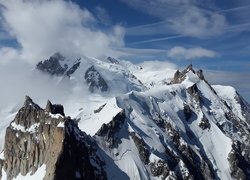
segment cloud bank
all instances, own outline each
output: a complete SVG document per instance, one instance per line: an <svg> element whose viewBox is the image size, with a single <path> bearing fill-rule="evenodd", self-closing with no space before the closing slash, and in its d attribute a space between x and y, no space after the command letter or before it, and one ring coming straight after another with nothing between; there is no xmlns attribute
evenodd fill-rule
<svg viewBox="0 0 250 180"><path fill-rule="evenodd" d="M88 9L83 9L71 1L29 0L22 0L18 1L14 0L0 0L1 14L2 18L1 23L2 28L11 35L12 38L18 42L19 47L14 54L12 48L0 50L0 51L6 55L11 54L21 55L15 58L17 58L31 62L36 62L43 59L56 52L59 51L68 56L84 55L97 57L105 54L116 56L120 54L114 50L113 47L122 47L124 44L123 40L124 32L124 28L119 25L110 26L112 28L105 30L101 30L98 27L98 21Z"/></svg>
<svg viewBox="0 0 250 180"><path fill-rule="evenodd" d="M196 59L205 58L211 58L216 56L216 52L206 49L200 47L190 48L186 48L178 46L175 46L167 51L167 56L173 59L186 60Z"/></svg>

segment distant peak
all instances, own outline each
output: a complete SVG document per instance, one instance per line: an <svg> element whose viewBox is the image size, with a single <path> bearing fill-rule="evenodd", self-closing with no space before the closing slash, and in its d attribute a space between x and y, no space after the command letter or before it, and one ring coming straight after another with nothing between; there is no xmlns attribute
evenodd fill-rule
<svg viewBox="0 0 250 180"><path fill-rule="evenodd" d="M57 52L50 57L51 58L56 59L60 61L64 61L65 59L65 57L59 52Z"/></svg>
<svg viewBox="0 0 250 180"><path fill-rule="evenodd" d="M63 75L66 71L68 69L68 65L61 62L67 59L58 52L53 55L49 57L49 59L42 61L39 62L36 66L37 69L45 73L47 73L51 75Z"/></svg>

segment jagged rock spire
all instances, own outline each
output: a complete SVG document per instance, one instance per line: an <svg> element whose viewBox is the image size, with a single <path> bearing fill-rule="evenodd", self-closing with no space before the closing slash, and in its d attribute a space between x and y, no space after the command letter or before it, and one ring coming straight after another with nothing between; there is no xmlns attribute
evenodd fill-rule
<svg viewBox="0 0 250 180"><path fill-rule="evenodd" d="M186 69L189 70L193 70L193 65L191 64L190 63Z"/></svg>
<svg viewBox="0 0 250 180"><path fill-rule="evenodd" d="M205 80L205 78L203 74L203 72L200 68L200 70L196 71L193 69L193 65L191 64L189 64L185 69L181 71L177 70L174 75L174 77L172 81L169 83L172 84L180 83L186 78L186 74L191 71L192 72L197 75L199 79L204 80Z"/></svg>
<svg viewBox="0 0 250 180"><path fill-rule="evenodd" d="M201 69L196 72L196 73L199 78L199 79L204 80L205 80L204 73L203 75L203 70Z"/></svg>
<svg viewBox="0 0 250 180"><path fill-rule="evenodd" d="M25 97L25 101L23 105L23 108L27 108L27 107L31 106L36 109L41 109L40 106L39 106L33 102L33 101L27 94Z"/></svg>
<svg viewBox="0 0 250 180"><path fill-rule="evenodd" d="M51 104L50 100L48 100L46 106L45 110L48 112L51 112L52 110L52 102Z"/></svg>
<svg viewBox="0 0 250 180"><path fill-rule="evenodd" d="M60 53L56 53L49 58L49 59L42 61L39 62L36 66L36 68L42 72L47 73L51 75L63 75L66 71L68 69L68 65L66 64L62 65L64 64L62 62L66 59Z"/></svg>
<svg viewBox="0 0 250 180"><path fill-rule="evenodd" d="M45 110L46 111L52 114L62 114L60 115L65 116L64 111L64 109L62 105L58 104L52 104L48 99L47 104Z"/></svg>

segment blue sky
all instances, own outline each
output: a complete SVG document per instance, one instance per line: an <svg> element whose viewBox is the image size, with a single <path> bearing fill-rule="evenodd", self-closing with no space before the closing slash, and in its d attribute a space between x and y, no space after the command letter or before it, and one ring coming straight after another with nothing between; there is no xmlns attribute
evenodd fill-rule
<svg viewBox="0 0 250 180"><path fill-rule="evenodd" d="M35 63L48 56L55 51L62 51L71 56L82 54L94 56L110 55L130 60L136 63L148 60L156 60L167 61L183 67L191 63L197 68L201 68L207 71L209 82L233 85L250 101L250 60L250 0L141 0L90 0L56 1L40 0L28 1L0 0L0 55L5 62L20 59ZM209 74L217 73L219 78L213 79Z"/></svg>
<svg viewBox="0 0 250 180"><path fill-rule="evenodd" d="M185 64L188 62L166 57L165 51L175 46L181 46L187 48L201 47L216 52L215 57L202 57L197 60L191 59L188 61L201 66L217 70L244 71L249 71L250 41L250 1L237 1L233 0L221 1L211 0L203 1L163 0L142 0L100 1L96 0L90 1L85 1L75 0L80 6L88 8L90 11L95 12L97 7L103 8L107 14L109 21L114 24L120 23L126 27L125 43L127 47L139 49L155 49L164 51L155 54L155 58L164 60L167 59L179 64ZM173 24L169 22L173 19L182 20L184 15L188 15L192 16L192 13L187 12L186 8L194 8L193 12L198 11L197 16L204 16L207 21L205 27L195 23L188 22L179 28L190 28L191 25L195 26L195 30L189 33L184 30L179 32L175 31L175 29L171 29ZM198 21L202 18L193 16L194 20ZM208 16L218 15L218 18L212 18ZM145 60L144 56L138 58L140 60Z"/></svg>

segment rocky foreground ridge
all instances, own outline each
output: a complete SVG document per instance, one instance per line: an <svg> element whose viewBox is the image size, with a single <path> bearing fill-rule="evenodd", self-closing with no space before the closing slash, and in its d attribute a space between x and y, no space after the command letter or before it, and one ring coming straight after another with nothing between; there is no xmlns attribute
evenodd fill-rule
<svg viewBox="0 0 250 180"><path fill-rule="evenodd" d="M103 168L104 162L101 161L95 153L96 144L92 139L83 132L78 129L76 122L69 117L65 117L64 113L63 106L59 105L53 105L49 100L45 109L43 109L33 102L31 98L27 96L24 104L6 131L4 149L4 158L1 162L1 167L7 175L6 179L12 179L20 175L24 176L28 174L33 175L42 165L46 165L46 172L43 178L47 180L54 179L106 179L106 175Z"/></svg>

